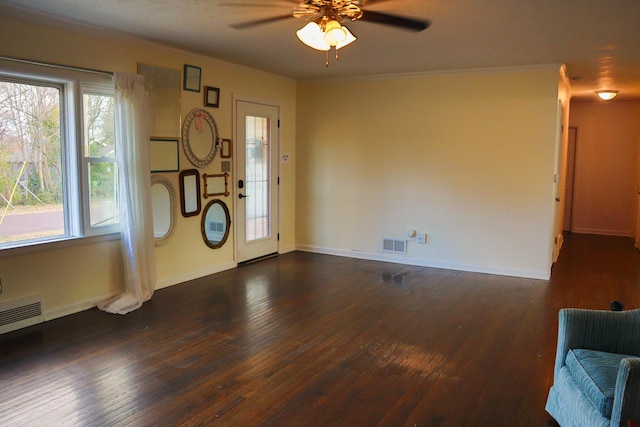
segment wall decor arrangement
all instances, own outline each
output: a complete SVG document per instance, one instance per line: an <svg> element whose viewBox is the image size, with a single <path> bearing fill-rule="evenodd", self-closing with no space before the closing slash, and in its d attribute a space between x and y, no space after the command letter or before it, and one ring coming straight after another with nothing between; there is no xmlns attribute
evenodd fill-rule
<svg viewBox="0 0 640 427"><path fill-rule="evenodd" d="M151 172L175 172L179 171L179 139L168 139L150 138L150 166Z"/></svg>
<svg viewBox="0 0 640 427"><path fill-rule="evenodd" d="M143 75L145 82L145 88L149 95L150 123L150 135L156 137L161 137L176 138L180 137L180 122L181 118L180 103L180 70L154 66L142 63L138 63L138 74Z"/></svg>
<svg viewBox="0 0 640 427"><path fill-rule="evenodd" d="M195 169L190 169L188 170L184 170L180 172L179 179L181 203L181 212L183 217L197 216L201 210L199 172Z"/></svg>
<svg viewBox="0 0 640 427"><path fill-rule="evenodd" d="M202 168L207 166L212 162L216 155L218 150L218 129L214 119L206 110L198 109L194 109L186 116L182 130L182 140L183 148L188 159L194 166Z"/></svg>
<svg viewBox="0 0 640 427"><path fill-rule="evenodd" d="M219 101L220 89L215 87L205 86L204 89L204 105L208 107L212 107L217 108L219 107Z"/></svg>
<svg viewBox="0 0 640 427"><path fill-rule="evenodd" d="M183 89L189 91L200 92L201 84L201 68L199 67L185 64L184 66Z"/></svg>

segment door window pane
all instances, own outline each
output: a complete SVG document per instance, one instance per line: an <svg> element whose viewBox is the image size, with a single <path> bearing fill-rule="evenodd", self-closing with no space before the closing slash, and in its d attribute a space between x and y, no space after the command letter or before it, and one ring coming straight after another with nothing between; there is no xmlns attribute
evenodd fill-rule
<svg viewBox="0 0 640 427"><path fill-rule="evenodd" d="M270 175L269 166L270 162L269 119L261 117L246 116L246 196L246 240L251 241L270 237L269 180Z"/></svg>

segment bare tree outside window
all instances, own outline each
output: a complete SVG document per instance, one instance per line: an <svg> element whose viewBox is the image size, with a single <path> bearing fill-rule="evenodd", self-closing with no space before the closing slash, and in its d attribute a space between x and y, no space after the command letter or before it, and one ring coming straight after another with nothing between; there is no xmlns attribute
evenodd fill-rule
<svg viewBox="0 0 640 427"><path fill-rule="evenodd" d="M60 88L56 87L0 81L0 207L0 243L46 236L64 235L63 196L61 143Z"/></svg>
<svg viewBox="0 0 640 427"><path fill-rule="evenodd" d="M83 193L88 205L81 209L91 230L118 225L118 178L114 130L114 96L108 90L88 89L82 91L82 109L71 116L82 123L78 151L82 164L78 177L78 191L75 186L69 195L64 194L66 186L64 182L69 172L63 163L63 152L68 156L76 151L70 149L64 139L61 111L65 111L62 94L65 90L63 85L36 82L0 81L0 244L46 238L70 236L71 231L64 228L69 224L70 212L64 202ZM69 157L67 167L77 160ZM76 176L75 167L70 171ZM69 134L76 129L67 129Z"/></svg>

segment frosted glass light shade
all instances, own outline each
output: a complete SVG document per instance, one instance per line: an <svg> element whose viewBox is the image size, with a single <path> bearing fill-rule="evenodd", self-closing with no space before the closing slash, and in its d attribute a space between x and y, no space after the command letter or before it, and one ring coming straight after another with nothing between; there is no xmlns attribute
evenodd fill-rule
<svg viewBox="0 0 640 427"><path fill-rule="evenodd" d="M598 90L600 91L596 91L596 93L601 99L606 100L611 100L617 96L618 91L616 90Z"/></svg>
<svg viewBox="0 0 640 427"><path fill-rule="evenodd" d="M321 30L320 26L315 22L310 22L302 28L296 32L296 34L300 41L306 45L314 49L322 51L326 51L330 49L330 47L324 39L324 34Z"/></svg>
<svg viewBox="0 0 640 427"><path fill-rule="evenodd" d="M325 42L331 46L336 46L340 43L344 42L347 36L346 32L343 28L338 21L332 20L326 24L324 38Z"/></svg>

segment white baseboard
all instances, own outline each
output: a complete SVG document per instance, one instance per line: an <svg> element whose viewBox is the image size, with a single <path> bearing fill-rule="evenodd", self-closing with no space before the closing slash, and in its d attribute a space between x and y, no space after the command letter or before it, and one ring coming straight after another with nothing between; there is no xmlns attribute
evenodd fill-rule
<svg viewBox="0 0 640 427"><path fill-rule="evenodd" d="M336 249L307 245L298 245L296 249L302 251L353 258L394 263L408 265L479 273L544 280L550 279L550 271L536 271L512 269L508 269L496 267L464 264L436 262L419 258L396 255L365 252L360 251Z"/></svg>
<svg viewBox="0 0 640 427"><path fill-rule="evenodd" d="M44 320L49 321L58 318L77 313L96 307L98 303L105 301L118 295L120 291L110 294L106 294L76 302L66 305L43 311ZM203 269L180 276L176 276L160 281L156 284L156 290L171 286L209 275L224 271L238 266L235 262L228 262L207 269Z"/></svg>
<svg viewBox="0 0 640 427"><path fill-rule="evenodd" d="M237 262L232 261L202 269L190 272L186 274L170 277L157 282L156 289L160 289L179 284L189 281L224 271L237 267Z"/></svg>
<svg viewBox="0 0 640 427"><path fill-rule="evenodd" d="M280 246L279 249L279 254L282 254L292 252L296 250L296 246L294 245L289 245L287 246Z"/></svg>
<svg viewBox="0 0 640 427"><path fill-rule="evenodd" d="M579 234L586 234L603 235L612 236L629 237L633 237L630 231L612 230L595 229L587 228L572 228L571 232Z"/></svg>
<svg viewBox="0 0 640 427"><path fill-rule="evenodd" d="M113 298L121 292L117 292L115 293L107 294L75 302L62 306L53 308L49 310L45 310L43 314L46 322L58 318L77 313L96 307L98 303Z"/></svg>

